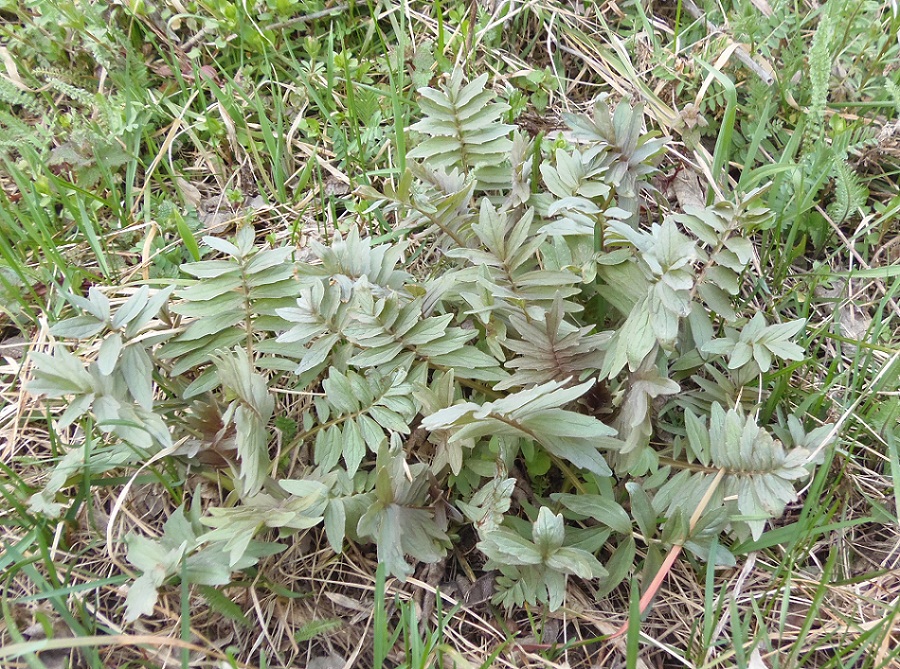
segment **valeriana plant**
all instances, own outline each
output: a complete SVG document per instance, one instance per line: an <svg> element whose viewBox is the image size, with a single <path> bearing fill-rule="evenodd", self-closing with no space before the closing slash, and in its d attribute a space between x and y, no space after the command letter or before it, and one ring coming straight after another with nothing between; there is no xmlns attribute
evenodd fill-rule
<svg viewBox="0 0 900 669"><path fill-rule="evenodd" d="M441 89L422 89L422 118L412 127L420 139L395 187L360 188L359 195L395 218L398 243L374 244L353 229L325 244L311 243L313 262L294 262L291 249L258 246L251 226L239 229L234 239L203 238L220 257L182 266L186 278L177 291L140 288L114 312L101 290L69 298L75 313L50 330L65 343L33 356L32 392L63 403L60 428L78 422L102 437L85 460L75 443L31 508L37 513L60 514L63 488L84 466L96 473L167 457L215 479L229 495L201 511L197 493L188 513L180 507L158 539L128 536L128 559L142 574L127 596L126 620L148 613L167 578L217 585L310 528L321 525L330 548L339 553L348 541L373 544L388 572L405 580L419 563L443 560L465 523L473 526L486 569L497 569L497 603L561 606L570 576L592 582L600 593L614 588L633 569L637 538L651 551L682 546L704 559L719 534L756 538L796 495L794 485L808 477L826 431L811 430L785 407L785 425L759 425L747 398L767 398L770 372L785 360L801 360L803 320L771 324L743 302L743 288L752 278L752 235L770 220L753 192L681 213L641 209L665 143L642 132L642 109L598 100L588 116L566 116L570 129L551 146L539 145L504 123L484 75L467 84L457 70ZM403 266L413 244L436 258L430 270ZM290 439L276 432L277 416L298 426ZM286 405L277 389L308 397L306 403ZM734 560L721 546L716 561ZM773 434L791 434L789 446Z"/></svg>

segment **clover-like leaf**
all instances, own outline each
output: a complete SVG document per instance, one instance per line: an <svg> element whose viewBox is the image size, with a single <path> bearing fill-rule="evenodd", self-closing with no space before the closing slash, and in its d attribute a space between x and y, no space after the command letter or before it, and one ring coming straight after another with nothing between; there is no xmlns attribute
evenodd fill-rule
<svg viewBox="0 0 900 669"><path fill-rule="evenodd" d="M509 527L496 527L483 532L478 547L489 559L488 566L501 569L506 577L507 583L497 582L505 587L494 598L507 604L514 602L518 604L546 602L552 611L562 605L566 594L566 577L570 575L588 579L605 577L607 573L600 562L590 553L580 548L565 545L565 529L562 515L552 513L548 507L541 507L537 518L531 526L531 540L526 539Z"/></svg>
<svg viewBox="0 0 900 669"><path fill-rule="evenodd" d="M768 372L775 357L787 360L802 360L804 356L804 349L790 340L805 326L805 318L774 325L766 325L765 318L761 312L757 312L740 331L728 328L724 338L714 339L703 346L703 352L715 354L725 354L729 356L728 369L738 369L753 361L761 372Z"/></svg>

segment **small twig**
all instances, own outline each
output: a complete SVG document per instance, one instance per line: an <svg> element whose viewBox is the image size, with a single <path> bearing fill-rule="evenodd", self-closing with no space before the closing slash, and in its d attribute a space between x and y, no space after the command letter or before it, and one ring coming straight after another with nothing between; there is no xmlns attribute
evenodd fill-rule
<svg viewBox="0 0 900 669"><path fill-rule="evenodd" d="M207 35L209 31L207 27L203 27L196 33L187 40L180 48L186 53L188 52L195 46Z"/></svg>
<svg viewBox="0 0 900 669"><path fill-rule="evenodd" d="M269 25L265 28L272 30L277 30L299 24L303 24L343 12L352 6L356 7L367 4L367 0L356 0L356 2L337 5L333 7L295 17Z"/></svg>

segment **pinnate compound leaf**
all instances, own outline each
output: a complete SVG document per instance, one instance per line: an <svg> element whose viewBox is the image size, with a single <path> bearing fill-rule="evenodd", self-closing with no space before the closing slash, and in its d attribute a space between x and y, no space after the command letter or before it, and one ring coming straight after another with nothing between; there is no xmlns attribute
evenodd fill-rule
<svg viewBox="0 0 900 669"><path fill-rule="evenodd" d="M446 429L452 432L451 440L483 436L489 434L516 436L533 439L553 454L601 476L610 476L611 472L597 448L612 449L622 444L612 437L616 431L595 418L560 408L582 396L595 382L590 381L567 389L561 382L551 381L536 387L514 393L494 402L479 405L470 402L446 408L424 418L422 424L428 430Z"/></svg>
<svg viewBox="0 0 900 669"><path fill-rule="evenodd" d="M469 503L456 502L460 509L469 520L474 523L480 534L487 536L495 529L499 527L505 514L511 506L511 497L515 487L516 480L511 478L506 479L494 478L485 485L473 495Z"/></svg>
<svg viewBox="0 0 900 669"><path fill-rule="evenodd" d="M677 394L680 390L679 384L663 375L653 359L648 357L638 370L629 377L626 395L614 424L619 429L619 436L626 442L621 452L626 454L648 445L653 431L652 400L662 396Z"/></svg>
<svg viewBox="0 0 900 669"><path fill-rule="evenodd" d="M174 510L164 526L163 535L155 541L132 533L125 537L128 548L126 560L144 573L130 586L126 599L125 621L132 622L143 615L151 615L158 596L158 590L170 577L185 574L190 582L214 585L227 583L231 574L225 563L217 569L210 570L215 561L208 550L192 554L199 544L198 535L200 527L196 520L187 518L182 505ZM186 568L182 569L183 562Z"/></svg>
<svg viewBox="0 0 900 669"><path fill-rule="evenodd" d="M531 540L526 539L512 529L502 526L483 533L478 547L489 558L488 567L499 568L504 575L505 579L497 579L500 590L494 599L507 605L546 602L552 611L565 601L567 576L572 575L588 579L605 577L607 572L599 561L590 553L582 549L565 545L565 530L562 514L553 514L548 507L541 507L537 518L531 526Z"/></svg>
<svg viewBox="0 0 900 669"><path fill-rule="evenodd" d="M732 534L742 540L750 536L757 540L762 533L767 520L781 515L786 505L797 498L793 483L809 477L810 451L798 445L789 450L755 422L752 416L745 416L733 409L726 411L717 403L713 403L708 423L692 416L688 419L691 453L701 453L714 471L722 469L725 474L709 505L710 514L723 505L730 517ZM671 517L678 510L689 515L700 502L715 474L684 470L671 478L657 492L653 500L653 507ZM701 434L705 428L709 436Z"/></svg>
<svg viewBox="0 0 900 669"><path fill-rule="evenodd" d="M322 522L327 502L327 490L323 484L306 488L309 494L291 495L285 499L280 499L264 493L244 498L242 506L233 507L213 507L208 510L210 515L200 519L201 524L214 528L197 538L204 543L214 543L226 556L226 564L233 569L241 569L254 564L259 557L276 552L284 548L253 542L253 538L263 527L299 530L311 528Z"/></svg>
<svg viewBox="0 0 900 669"><path fill-rule="evenodd" d="M438 562L445 554L451 540L438 524L432 511L424 508L429 488L427 467L422 464L406 465L401 452L394 453L382 448L378 455L376 467L376 502L360 517L356 530L359 535L372 538L376 542L379 562L385 563L388 572L403 581L412 574L413 568L405 559L406 554L422 562Z"/></svg>
<svg viewBox="0 0 900 669"><path fill-rule="evenodd" d="M582 376L585 372L598 370L603 365L603 354L613 334L608 332L592 334L593 327L577 328L566 321L562 299L556 298L549 310L543 316L543 322L536 322L515 314L510 317L510 323L518 334L518 338L508 337L502 345L519 355L504 366L517 370L513 375L495 386L496 391L518 386L538 385L550 380L561 381Z"/></svg>
<svg viewBox="0 0 900 669"><path fill-rule="evenodd" d="M98 428L109 436L100 452L67 454L29 507L47 515L61 514L64 488L79 471L105 471L140 459L184 436L181 408L171 401L154 403L155 357L174 359L159 376L211 407L220 382L225 405L191 434L238 452L239 478L225 506L210 508L205 536L179 508L158 540L129 538L129 559L143 572L126 600L126 618L152 612L160 585L185 574L192 583L219 584L279 547L254 541L257 532L276 527L282 536L323 523L330 547L339 552L346 537L374 541L390 572L406 579L418 560L439 561L450 545L448 517L455 505L476 528L502 603L563 605L568 577L599 578L606 592L624 578L635 562L632 520L616 502L603 451L613 449L620 472L648 477L627 482L634 521L654 552L656 542L679 543L703 558L725 528L740 538L760 535L766 519L780 514L832 428L805 431L793 416L777 432L789 449L733 406L750 403L742 389L779 360L801 360L800 321L768 326L761 313L742 326L735 309L754 251L751 234L765 224L766 212L746 201L685 208L685 213L639 227L636 213L663 142L643 133L643 109L597 101L592 118L567 117L575 144L550 150L517 134L513 143L485 74L467 83L457 68L439 89L423 88L411 165L380 193L364 186L417 239L434 236L440 260L433 279L420 280L405 271L407 243L375 244L356 230L310 246L317 261L294 264L294 248L260 249L253 226L243 226L231 240L204 239L214 258L182 266L191 279L168 310L165 324L153 321L174 290L137 289L114 314L102 289L67 298L78 314L53 326L53 335L88 340L87 354L35 354L33 392L69 401L57 424L63 429L93 411ZM275 487L269 449L275 401L267 386L286 379L311 402L300 416L285 414L276 422L288 447L312 448L319 469ZM575 494L538 490L532 504L548 495L563 513L524 502L509 514L517 483L505 468L522 461L535 489L554 465L591 492ZM678 411L684 408L685 437L654 439L657 400L682 390L666 372L676 370L684 393L660 410L678 433ZM690 528L691 515L720 471L725 476L697 527ZM594 556L614 532L623 535L606 571ZM586 397L596 372L610 380L611 399ZM614 427L571 409L578 399L599 416L617 407ZM617 334L595 333L586 323L617 324ZM729 370L716 369L702 353L725 356ZM268 380L259 370L279 370Z"/></svg>
<svg viewBox="0 0 900 669"><path fill-rule="evenodd" d="M274 412L275 402L269 393L265 377L254 372L252 364L243 349L237 348L231 353L222 353L213 356L222 385L237 395L230 411L237 431L236 442L240 464L240 476L244 486L244 494L252 496L260 490L267 476L270 463L268 450L270 434L268 424Z"/></svg>
<svg viewBox="0 0 900 669"><path fill-rule="evenodd" d="M425 115L423 119L413 125L412 129L429 136L407 154L409 158L422 160L434 167L472 170L476 173L498 167L507 159L512 143L507 137L515 127L500 122L501 114L508 109L507 105L493 102L494 94L486 89L487 75L483 74L467 84L463 85L463 71L458 67L451 75L449 81L440 89L426 88L420 89L420 106Z"/></svg>

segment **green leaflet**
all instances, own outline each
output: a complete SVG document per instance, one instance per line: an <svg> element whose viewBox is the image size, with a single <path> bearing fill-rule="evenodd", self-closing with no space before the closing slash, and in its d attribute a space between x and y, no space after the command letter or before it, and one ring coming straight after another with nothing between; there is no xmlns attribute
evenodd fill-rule
<svg viewBox="0 0 900 669"><path fill-rule="evenodd" d="M232 570L252 566L261 558L279 552L283 547L248 541L239 559L233 560L217 545L202 547L204 540L198 509L192 508L186 516L183 504L175 510L165 524L163 535L157 540L151 540L131 533L125 538L128 549L126 559L143 573L130 588L126 599L125 620L131 622L152 612L158 596L158 588L170 578L185 576L190 583L213 586L229 584Z"/></svg>
<svg viewBox="0 0 900 669"><path fill-rule="evenodd" d="M612 332L592 333L593 328L589 326L581 328L575 327L565 320L562 300L557 297L550 309L543 314L541 321L529 320L518 314L511 315L509 321L516 334L505 339L501 345L518 355L507 362L506 367L516 370L509 378L495 385L496 390L537 385L552 380L561 381L572 378L581 378L587 373L596 372L603 365L603 354L612 336Z"/></svg>
<svg viewBox="0 0 900 669"><path fill-rule="evenodd" d="M780 324L766 325L763 313L757 313L740 331L726 327L726 337L712 340L703 346L703 352L718 354L728 354L728 369L737 369L752 363L760 372L768 372L775 357L787 360L803 360L805 349L790 341L806 324L805 318Z"/></svg>

